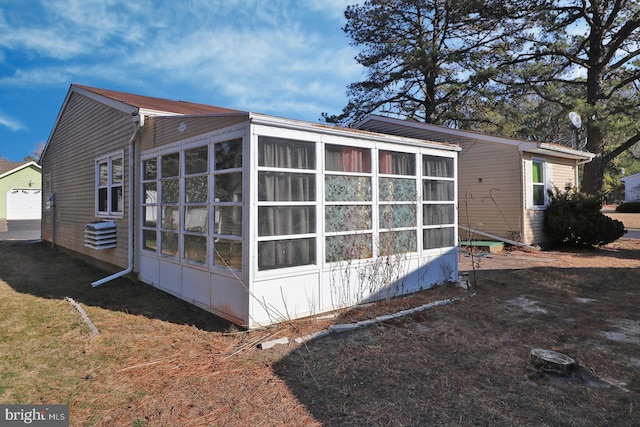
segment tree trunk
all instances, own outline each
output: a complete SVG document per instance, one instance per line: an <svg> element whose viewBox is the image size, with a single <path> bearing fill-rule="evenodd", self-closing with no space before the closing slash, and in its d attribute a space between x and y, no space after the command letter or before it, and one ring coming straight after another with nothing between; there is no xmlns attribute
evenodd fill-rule
<svg viewBox="0 0 640 427"><path fill-rule="evenodd" d="M590 195L600 195L602 191L605 167L606 165L603 157L604 151L604 143L601 132L598 125L589 117L587 124L587 141L586 150L596 155L591 162L585 164L583 173L581 191Z"/></svg>
<svg viewBox="0 0 640 427"><path fill-rule="evenodd" d="M605 61L604 56L603 36L598 13L594 13L594 19L598 22L593 26L589 36L589 66L587 73L586 92L589 109L586 127L586 134L587 140L586 149L597 156L589 163L585 164L583 179L582 191L591 195L601 195L604 176L605 163L604 156L604 142L601 125L598 120L598 110L606 107L604 92Z"/></svg>

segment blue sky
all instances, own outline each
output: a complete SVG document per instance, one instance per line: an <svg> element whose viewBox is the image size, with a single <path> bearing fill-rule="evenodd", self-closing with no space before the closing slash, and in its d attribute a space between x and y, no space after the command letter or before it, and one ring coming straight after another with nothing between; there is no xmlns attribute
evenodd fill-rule
<svg viewBox="0 0 640 427"><path fill-rule="evenodd" d="M337 113L346 105L346 86L362 79L365 71L353 59L357 53L342 30L346 5L360 0L0 0L0 156L15 161L20 161L46 142L70 84L74 83L144 95L196 102L315 122L319 120L322 112Z"/></svg>

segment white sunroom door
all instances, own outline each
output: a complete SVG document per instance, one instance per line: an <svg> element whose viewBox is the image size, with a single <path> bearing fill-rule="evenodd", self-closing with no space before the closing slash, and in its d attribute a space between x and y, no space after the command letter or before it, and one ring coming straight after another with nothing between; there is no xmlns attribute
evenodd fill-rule
<svg viewBox="0 0 640 427"><path fill-rule="evenodd" d="M6 200L7 212L7 220L37 220L41 219L41 203L42 191L39 189L12 189L7 192Z"/></svg>

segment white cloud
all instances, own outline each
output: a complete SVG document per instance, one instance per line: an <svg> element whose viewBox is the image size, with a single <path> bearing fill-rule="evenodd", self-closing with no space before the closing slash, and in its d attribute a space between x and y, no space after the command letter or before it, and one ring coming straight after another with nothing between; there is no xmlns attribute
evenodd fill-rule
<svg viewBox="0 0 640 427"><path fill-rule="evenodd" d="M361 4L365 0L351 0L353 1L345 0L306 0L306 4L311 8L315 10L322 11L326 13L336 19L344 19L344 13L348 5Z"/></svg>
<svg viewBox="0 0 640 427"><path fill-rule="evenodd" d="M353 0L312 0L301 2L294 0L243 0L171 2L148 0L41 0L40 20L30 20L26 11L0 14L0 31L11 36L0 38L0 47L13 53L7 57L23 56L31 59L15 65L10 75L0 75L0 85L58 85L76 82L158 96L174 93L182 99L213 103L224 106L249 109L266 113L310 112L315 117L333 105L344 103L346 84L362 79L362 69L353 59L356 53L341 30L344 10ZM200 99L191 99L185 88L195 90ZM141 90L131 90L132 82L141 82Z"/></svg>
<svg viewBox="0 0 640 427"><path fill-rule="evenodd" d="M25 129L25 127L21 122L6 115L1 111L0 112L0 126L8 128L10 131L14 132L19 131Z"/></svg>

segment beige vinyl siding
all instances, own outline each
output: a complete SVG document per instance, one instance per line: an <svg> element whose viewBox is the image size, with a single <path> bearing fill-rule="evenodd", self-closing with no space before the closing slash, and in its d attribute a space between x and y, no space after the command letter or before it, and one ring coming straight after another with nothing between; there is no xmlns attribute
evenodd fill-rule
<svg viewBox="0 0 640 427"><path fill-rule="evenodd" d="M549 161L552 168L552 182L553 186L563 191L567 184L572 187L576 187L576 164L575 160L556 158L550 158Z"/></svg>
<svg viewBox="0 0 640 427"><path fill-rule="evenodd" d="M459 156L459 204L459 224L465 226L485 232L508 238L518 238L522 228L522 201L520 157L517 147L503 144L483 142L461 143L462 150ZM461 229L459 236L461 240L466 240L469 235L468 231ZM477 236L486 241L487 237Z"/></svg>
<svg viewBox="0 0 640 427"><path fill-rule="evenodd" d="M65 108L61 113L54 133L50 139L42 161L43 175L50 174L52 191L56 193L57 200L54 244L118 267L126 267L128 263L128 215L129 161L128 142L135 128L131 115L126 114L97 102L77 93L72 93ZM87 223L100 220L95 214L95 162L96 158L123 150L124 188L124 218L115 220L117 227L117 247L99 251L84 246L84 230ZM43 211L43 239L48 241L52 240L52 211Z"/></svg>
<svg viewBox="0 0 640 427"><path fill-rule="evenodd" d="M576 186L575 178L576 168L575 160L550 157L533 156L526 154L523 159L530 162L532 157L544 159L547 163L547 169L551 175L550 184L554 187L564 191L565 185ZM529 209L525 207L525 214L524 229L525 243L532 244L543 244L549 240L544 231L544 209ZM525 180L524 190L526 199L527 184ZM526 181L526 173L523 172L523 177ZM523 171L526 170L523 163Z"/></svg>
<svg viewBox="0 0 640 427"><path fill-rule="evenodd" d="M247 115L230 115L228 116L211 116L199 117L177 116L170 117L164 116L150 117L145 120L145 125L141 137L141 152L167 145L193 137L217 130L225 128L248 120Z"/></svg>

